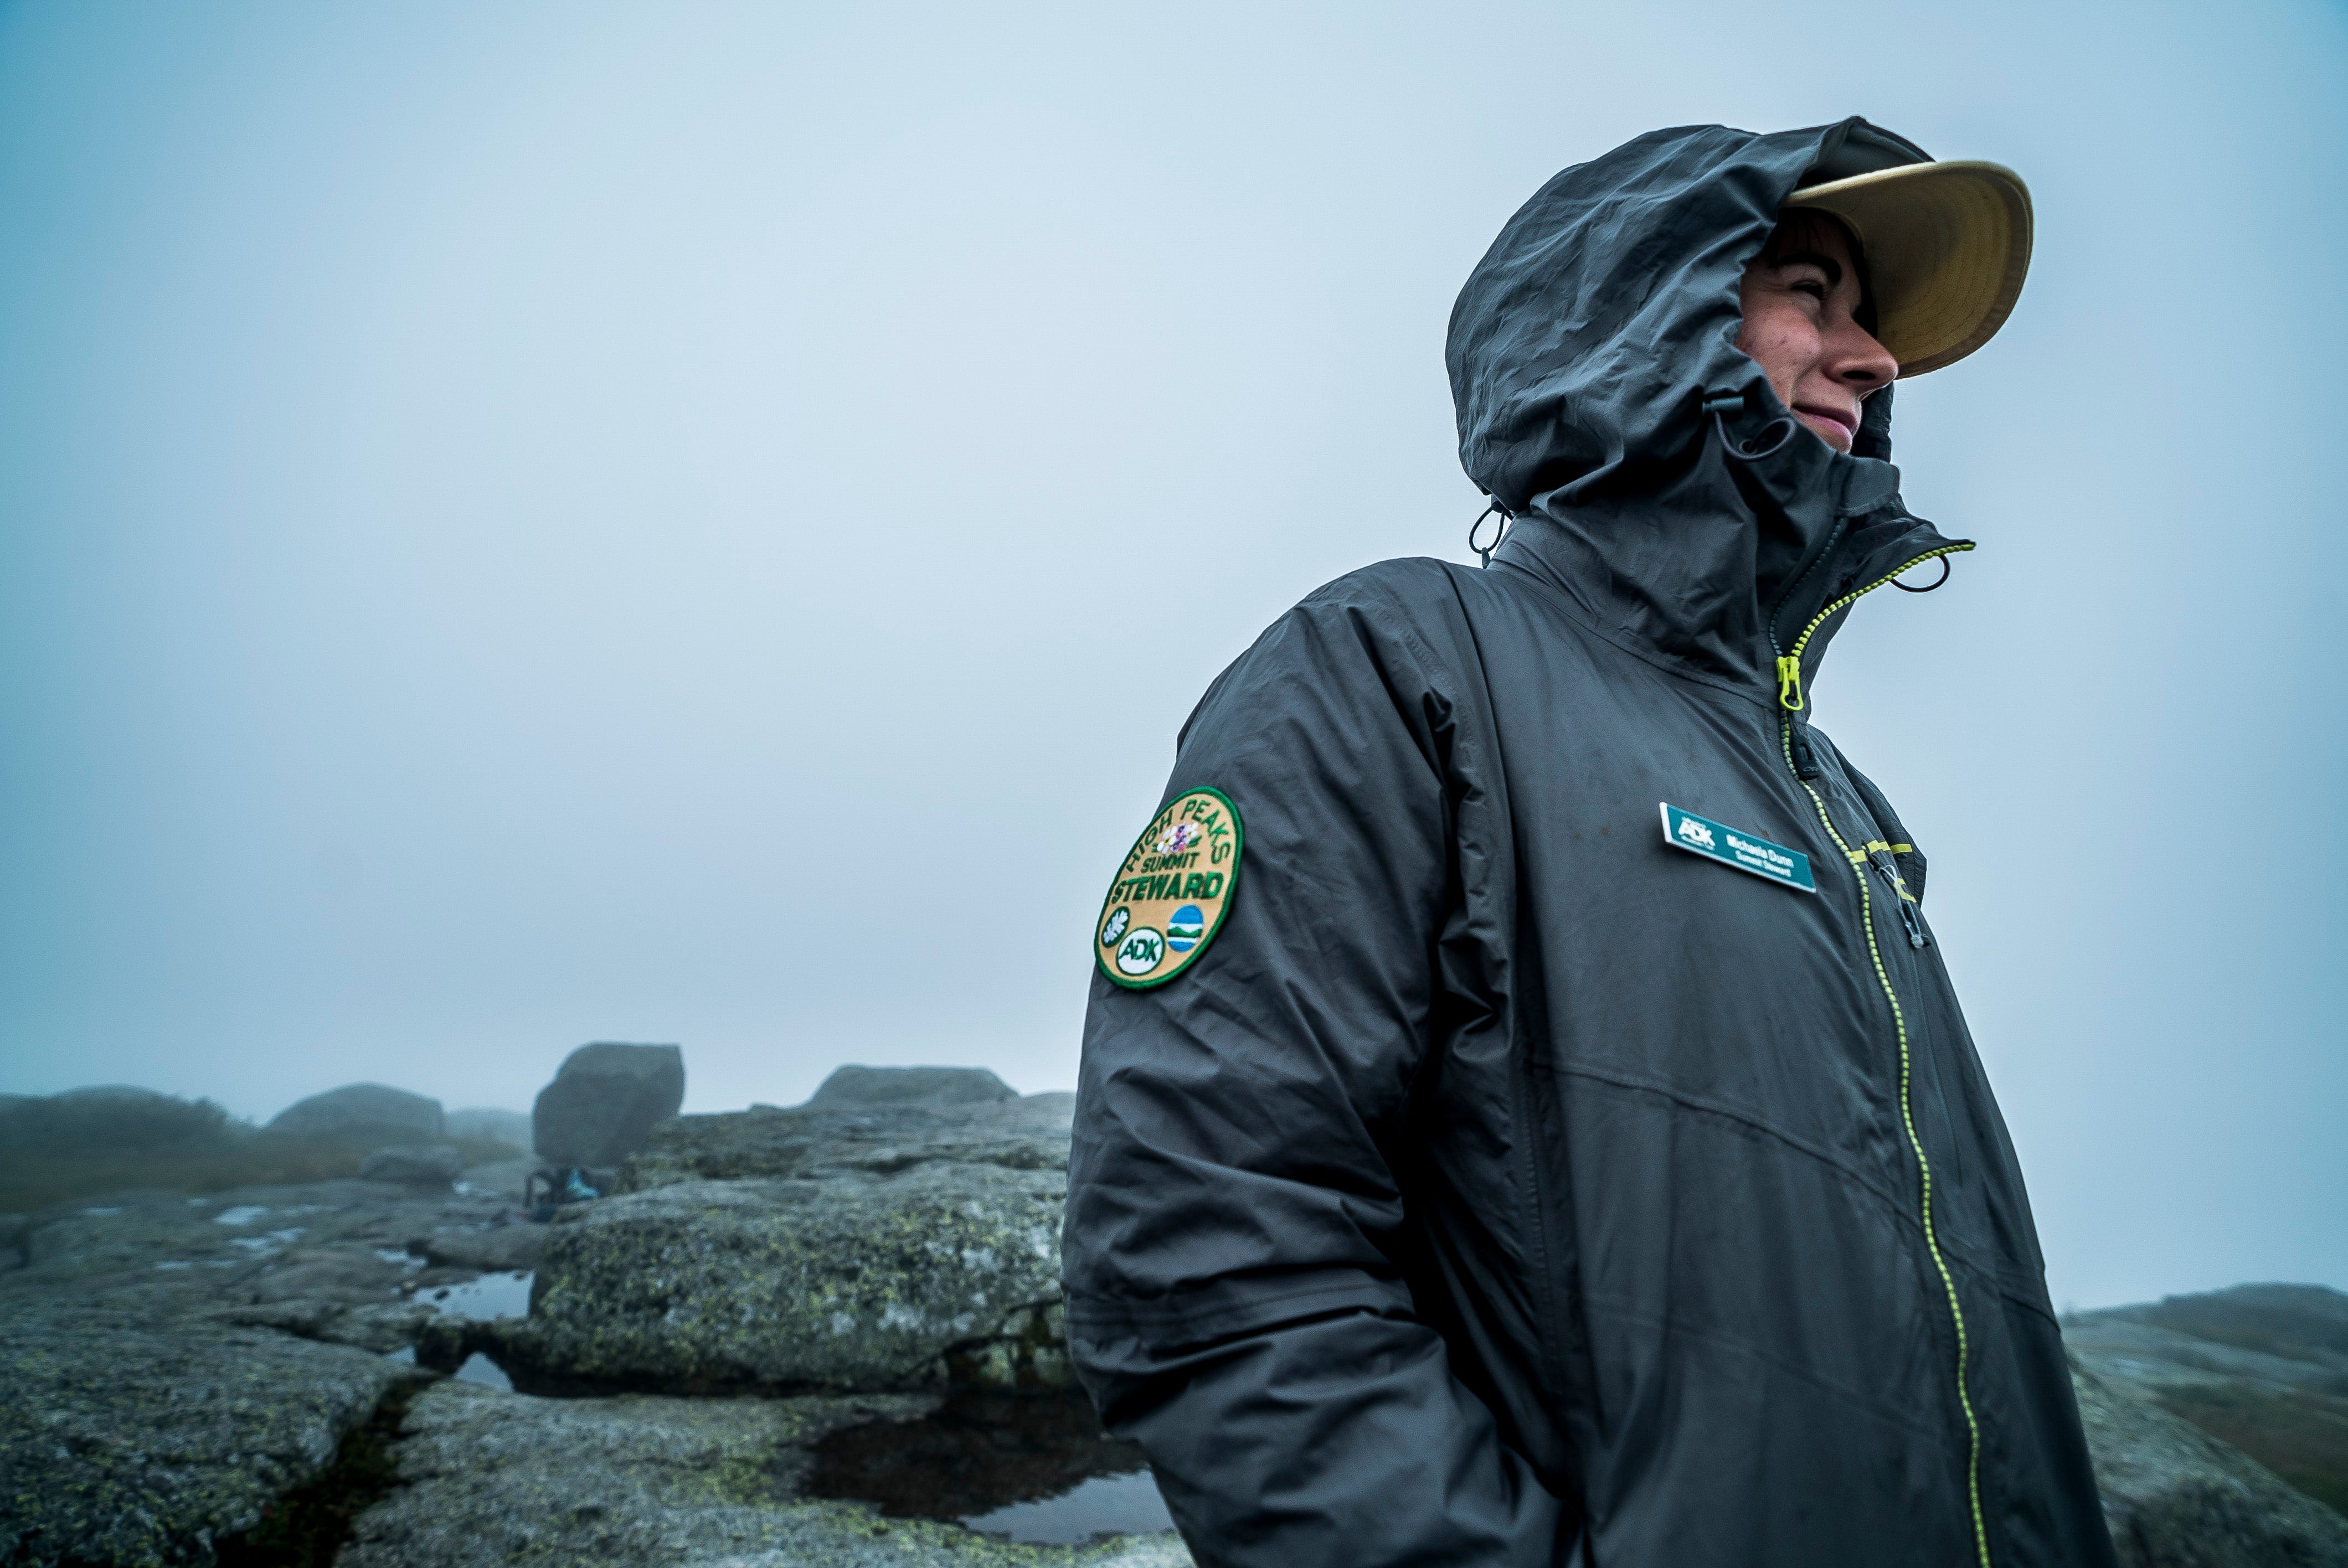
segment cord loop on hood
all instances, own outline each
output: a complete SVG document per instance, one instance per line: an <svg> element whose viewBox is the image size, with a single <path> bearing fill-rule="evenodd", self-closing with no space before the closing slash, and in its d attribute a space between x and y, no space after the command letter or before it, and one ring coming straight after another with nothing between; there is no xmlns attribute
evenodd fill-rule
<svg viewBox="0 0 2348 1568"><path fill-rule="evenodd" d="M1496 498L1488 498L1488 504L1471 524L1468 536L1470 551L1478 555L1480 567L1488 569L1492 555L1505 537L1512 514ZM1479 545L1477 541L1478 530L1484 519L1496 514L1501 519L1489 546Z"/></svg>
<svg viewBox="0 0 2348 1568"><path fill-rule="evenodd" d="M1902 582L1896 577L1890 579L1890 585L1904 591L1920 594L1934 591L1948 581L1952 570L1952 557L1946 553L1937 557L1941 569L1941 576L1931 583L1921 587L1912 587Z"/></svg>
<svg viewBox="0 0 2348 1568"><path fill-rule="evenodd" d="M1768 457L1783 448L1797 432L1797 423L1789 417L1775 419L1762 428L1750 442L1740 442L1728 431L1725 415L1715 412L1714 417L1728 456L1738 460L1751 462ZM1766 440L1774 431L1775 438Z"/></svg>

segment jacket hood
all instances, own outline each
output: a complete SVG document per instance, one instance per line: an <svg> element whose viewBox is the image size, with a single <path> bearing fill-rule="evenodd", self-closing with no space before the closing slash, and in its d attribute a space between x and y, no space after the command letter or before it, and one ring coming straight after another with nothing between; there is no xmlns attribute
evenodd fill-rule
<svg viewBox="0 0 2348 1568"><path fill-rule="evenodd" d="M1514 520L1495 560L1561 588L1600 628L1714 679L1776 688L1775 660L1826 605L1922 554L1958 546L1905 510L1890 457L1890 388L1869 396L1852 454L1840 455L1790 416L1757 364L1738 349L1740 278L1797 187L1929 159L1916 145L1855 118L1835 125L1764 135L1712 125L1656 131L1556 176L1514 215L1471 275L1453 311L1447 350L1464 468ZM1841 618L1838 610L1802 650L1806 678Z"/></svg>

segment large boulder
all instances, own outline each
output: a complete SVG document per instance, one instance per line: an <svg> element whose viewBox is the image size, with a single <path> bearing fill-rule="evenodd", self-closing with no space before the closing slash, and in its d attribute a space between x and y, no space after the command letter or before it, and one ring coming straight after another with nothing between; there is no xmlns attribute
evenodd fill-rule
<svg viewBox="0 0 2348 1568"><path fill-rule="evenodd" d="M2300 1493L2249 1456L2089 1369L2074 1358L2073 1374L2084 1425L2114 1543L2124 1568L2348 1568L2348 1520Z"/></svg>
<svg viewBox="0 0 2348 1568"><path fill-rule="evenodd" d="M880 1068L850 1064L836 1069L819 1088L808 1104L809 1109L832 1110L911 1105L959 1105L999 1102L1018 1099L1018 1093L990 1071L982 1068L930 1066Z"/></svg>
<svg viewBox="0 0 2348 1568"><path fill-rule="evenodd" d="M623 1168L617 1195L562 1211L551 1228L529 1317L481 1327L489 1348L525 1389L585 1386L705 1392L729 1389L902 1389L957 1382L983 1387L1066 1386L1069 1380L1059 1308L1059 1246L1074 1096L1052 1093L1007 1101L932 1104L880 1102L858 1110L772 1109L675 1119Z"/></svg>
<svg viewBox="0 0 2348 1568"><path fill-rule="evenodd" d="M542 1160L558 1166L610 1167L646 1146L654 1126L679 1112L685 1091L685 1072L679 1046L601 1042L578 1047L562 1063L554 1080L537 1096L532 1115L533 1147Z"/></svg>
<svg viewBox="0 0 2348 1568"><path fill-rule="evenodd" d="M283 1110L267 1124L268 1131L289 1136L372 1147L398 1143L433 1143L446 1136L443 1108L438 1100L379 1084L361 1083L345 1086L306 1098Z"/></svg>
<svg viewBox="0 0 2348 1568"><path fill-rule="evenodd" d="M345 1435L366 1422L416 1369L364 1350L317 1343L278 1331L168 1319L58 1298L12 1301L0 1320L0 1562L25 1564L212 1563L216 1544L252 1529L281 1497L333 1465Z"/></svg>
<svg viewBox="0 0 2348 1568"><path fill-rule="evenodd" d="M457 1148L447 1143L392 1146L371 1153L361 1163L358 1173L360 1179L435 1189L450 1188L464 1168L462 1155Z"/></svg>
<svg viewBox="0 0 2348 1568"><path fill-rule="evenodd" d="M158 1091L133 1085L111 1084L87 1086L63 1091L49 1097L51 1104L61 1106L102 1105L146 1105L157 1102L177 1102L175 1097Z"/></svg>

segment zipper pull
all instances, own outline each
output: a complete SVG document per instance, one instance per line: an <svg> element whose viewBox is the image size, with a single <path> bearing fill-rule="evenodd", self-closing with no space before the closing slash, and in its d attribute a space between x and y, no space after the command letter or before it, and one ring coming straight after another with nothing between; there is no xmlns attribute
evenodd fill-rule
<svg viewBox="0 0 2348 1568"><path fill-rule="evenodd" d="M1870 854L1869 859L1888 885L1901 918L1902 926L1911 948L1921 949L1928 946L1928 939L1924 933L1920 913L1912 897L1907 893L1893 855L1887 849Z"/></svg>
<svg viewBox="0 0 2348 1568"><path fill-rule="evenodd" d="M1795 722L1788 718L1787 722L1788 746L1796 775L1805 782L1813 781L1819 777L1821 770L1817 760L1815 749L1807 737L1806 725Z"/></svg>
<svg viewBox="0 0 2348 1568"><path fill-rule="evenodd" d="M1779 683L1778 697L1781 706L1789 711L1800 711L1804 705L1800 661L1797 655L1780 655L1775 662Z"/></svg>

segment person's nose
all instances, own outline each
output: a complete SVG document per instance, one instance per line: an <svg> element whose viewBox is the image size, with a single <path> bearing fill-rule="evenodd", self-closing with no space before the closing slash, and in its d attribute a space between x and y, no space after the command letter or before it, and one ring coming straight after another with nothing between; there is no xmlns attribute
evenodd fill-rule
<svg viewBox="0 0 2348 1568"><path fill-rule="evenodd" d="M1828 347L1828 370L1834 379L1863 395L1893 380L1899 373L1899 364L1875 337L1854 320L1845 320Z"/></svg>

